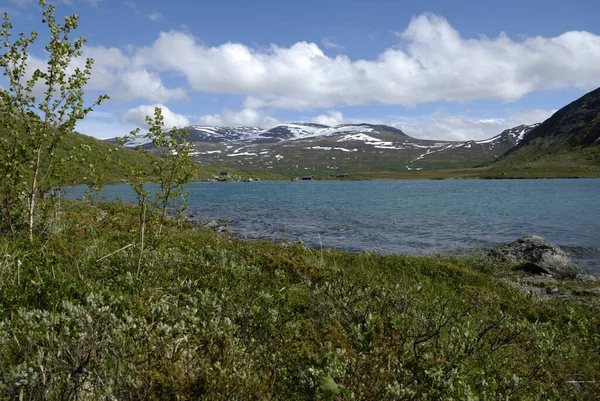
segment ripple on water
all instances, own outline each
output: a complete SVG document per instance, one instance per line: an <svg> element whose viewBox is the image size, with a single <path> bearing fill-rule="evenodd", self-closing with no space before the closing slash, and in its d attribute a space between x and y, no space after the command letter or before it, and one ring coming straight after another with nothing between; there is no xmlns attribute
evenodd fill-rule
<svg viewBox="0 0 600 401"><path fill-rule="evenodd" d="M600 233L600 214L595 212L600 194L600 180L444 180L422 181L358 181L295 183L285 182L258 182L251 185L240 183L201 183L189 185L192 195L189 203L191 211L199 218L231 218L231 228L250 238L294 241L301 240L309 246L321 246L356 251L377 249L380 253L408 253L413 254L462 250L472 248L486 250L500 243L513 241L525 235L537 234L560 246L577 262L585 265L600 274L600 253L598 237ZM121 196L126 201L135 202L135 196L128 186L106 186L104 193L107 197ZM81 196L85 188L79 188L71 194Z"/></svg>

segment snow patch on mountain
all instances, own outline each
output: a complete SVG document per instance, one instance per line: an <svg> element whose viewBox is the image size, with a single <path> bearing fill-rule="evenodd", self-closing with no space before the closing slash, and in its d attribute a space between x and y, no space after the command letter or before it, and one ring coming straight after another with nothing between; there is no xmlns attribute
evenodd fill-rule
<svg viewBox="0 0 600 401"><path fill-rule="evenodd" d="M426 156L437 152L441 152L445 150L451 149L453 146L453 144L451 144L443 148L438 150L434 150L428 149L426 153L422 154L415 159L411 160L410 163L423 159Z"/></svg>
<svg viewBox="0 0 600 401"><path fill-rule="evenodd" d="M132 148L136 148L136 147L150 144L153 142L145 135L143 136L136 136L133 138L127 141L124 145L124 147Z"/></svg>
<svg viewBox="0 0 600 401"><path fill-rule="evenodd" d="M326 150L330 151L332 150L336 150L344 152L355 152L359 150L357 149L349 149L337 147L331 147L319 146L316 146L312 147L307 147L304 149L322 150Z"/></svg>
<svg viewBox="0 0 600 401"><path fill-rule="evenodd" d="M333 127L329 127L321 125L311 124L288 123L278 125L272 128L246 137L244 141L263 139L277 139L281 141L293 141L307 139L335 136L346 133L367 132L373 131L372 127L365 125L341 125Z"/></svg>
<svg viewBox="0 0 600 401"><path fill-rule="evenodd" d="M362 133L356 133L358 134L353 134L345 135L341 138L337 140L337 142L354 141L362 141L366 144L380 143L383 141L379 139Z"/></svg>

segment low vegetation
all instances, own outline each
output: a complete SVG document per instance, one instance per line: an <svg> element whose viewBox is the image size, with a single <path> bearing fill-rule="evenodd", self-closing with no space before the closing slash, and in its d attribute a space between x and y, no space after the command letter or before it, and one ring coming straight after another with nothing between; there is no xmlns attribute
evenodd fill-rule
<svg viewBox="0 0 600 401"><path fill-rule="evenodd" d="M185 185L193 176L185 141L166 137L159 108L150 120L157 157L142 151L132 152L111 148L92 151L86 139L71 132L81 118L106 97L102 96L88 108L83 106L82 89L89 76L92 62L88 59L85 69L66 76L68 61L80 55L84 39L70 44L67 34L77 27L77 16L66 17L63 27L54 22L53 7L39 1L51 35L48 69L26 77L27 48L38 37L35 32L11 42L11 24L5 14L1 32L5 51L0 62L11 79L8 89L0 89L1 144L0 219L0 399L267 399L271 400L448 399L557 399L591 400L600 398L600 308L594 291L581 300L548 298L509 279L511 269L481 255L415 257L307 249L301 245L240 241L184 222ZM125 177L137 192L138 206L99 202L97 195L106 181ZM90 184L87 202L66 201L55 191L70 180L80 179ZM48 83L45 99L36 103L31 94L38 79ZM149 179L156 180L161 188L152 195L143 184ZM112 173L114 164L123 166L124 176ZM228 171L227 178L242 177L243 172ZM72 148L85 152L71 157Z"/></svg>
<svg viewBox="0 0 600 401"><path fill-rule="evenodd" d="M349 176L348 178L359 179L533 179L556 178L600 178L600 167L580 164L569 163L569 159L575 155L565 155L566 160L561 160L560 156L556 156L551 159L546 159L539 162L525 162L514 165L507 165L501 164L483 167L464 169L430 170L403 172L384 171L372 172L367 172Z"/></svg>
<svg viewBox="0 0 600 401"><path fill-rule="evenodd" d="M0 237L0 394L9 399L163 399L525 399L597 399L600 395L600 310L593 296L583 302L545 298L523 286L491 276L506 269L480 255L415 257L313 250L302 246L236 240L211 231L169 221L157 236L158 220L146 227L146 246L141 251L137 207L112 204L63 203L46 234L33 241Z"/></svg>

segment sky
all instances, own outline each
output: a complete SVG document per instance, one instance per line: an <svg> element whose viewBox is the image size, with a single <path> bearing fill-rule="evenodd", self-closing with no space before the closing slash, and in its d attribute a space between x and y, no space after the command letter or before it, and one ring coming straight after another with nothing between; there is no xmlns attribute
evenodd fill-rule
<svg viewBox="0 0 600 401"><path fill-rule="evenodd" d="M85 56L95 59L92 75L85 92L90 101L103 92L111 97L77 125L79 132L99 138L123 136L136 127L145 128L145 116L162 106L167 126L210 125L255 126L269 128L283 122L310 122L332 125L351 123L388 124L416 138L458 140L489 138L512 126L541 122L561 107L600 86L600 3L596 0L506 0L499 2L476 0L305 0L301 1L279 0L160 1L156 0L56 0L58 18L75 13L80 17L75 37L86 37L83 59L74 60L71 68L83 65ZM40 31L39 40L31 50L29 71L44 67L47 56L44 50L45 28L41 23L41 10L36 0L0 0L0 12L7 12L17 32Z"/></svg>

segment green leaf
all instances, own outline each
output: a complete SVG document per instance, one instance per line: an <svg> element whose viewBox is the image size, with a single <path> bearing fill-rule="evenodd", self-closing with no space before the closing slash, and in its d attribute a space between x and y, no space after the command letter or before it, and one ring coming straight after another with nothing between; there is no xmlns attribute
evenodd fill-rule
<svg viewBox="0 0 600 401"><path fill-rule="evenodd" d="M328 397L333 397L339 395L340 391L339 387L332 377L330 375L326 375L321 378L319 382L319 389Z"/></svg>

